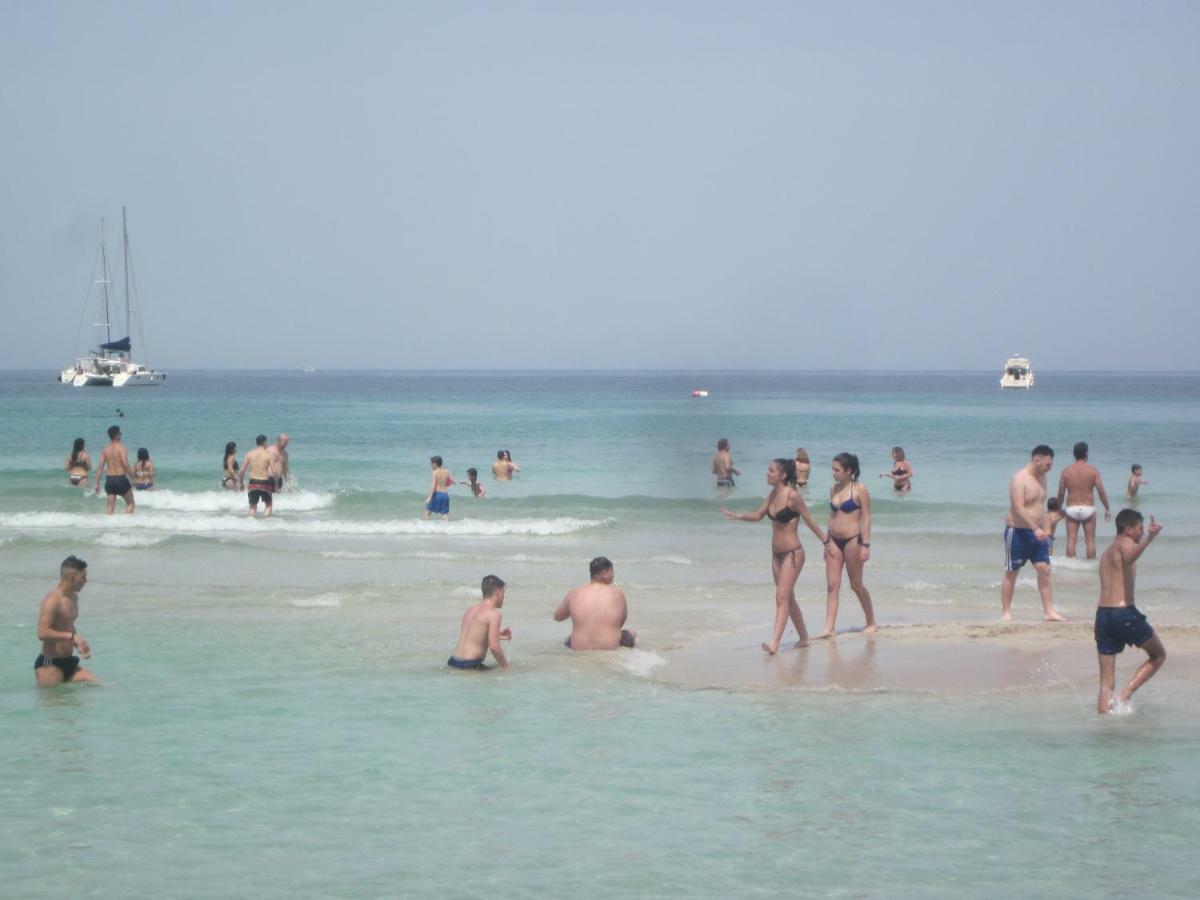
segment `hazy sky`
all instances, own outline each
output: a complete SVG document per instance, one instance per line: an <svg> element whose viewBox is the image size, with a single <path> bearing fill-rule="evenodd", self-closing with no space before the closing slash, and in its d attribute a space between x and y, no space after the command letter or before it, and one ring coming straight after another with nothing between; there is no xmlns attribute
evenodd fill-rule
<svg viewBox="0 0 1200 900"><path fill-rule="evenodd" d="M8 327L3 366L56 368L70 362L102 215L117 252L122 204L127 206L151 363L163 368L220 367L541 368L993 368L1020 349L1040 368L1195 369L1200 275L1200 4L1189 2L802 3L508 2L357 3L0 2L0 291Z"/></svg>

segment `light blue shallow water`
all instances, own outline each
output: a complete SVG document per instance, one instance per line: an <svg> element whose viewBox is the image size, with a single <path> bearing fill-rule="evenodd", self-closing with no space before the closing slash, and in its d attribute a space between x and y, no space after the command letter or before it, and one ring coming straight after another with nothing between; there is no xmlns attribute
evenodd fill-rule
<svg viewBox="0 0 1200 900"><path fill-rule="evenodd" d="M1139 697L1137 714L1105 721L1092 714L1094 683L1072 677L1044 689L952 692L687 687L668 675L674 655L718 634L764 635L771 614L766 527L726 522L716 507L750 508L762 494L765 461L805 445L815 459L810 501L821 503L828 457L845 448L859 453L877 502L870 581L882 622L991 623L997 612L1006 481L1036 442L1055 446L1064 465L1074 440L1087 439L1118 506L1130 462L1141 461L1151 482L1140 505L1168 526L1140 568L1139 601L1156 625L1196 625L1200 377L1041 374L1031 394L1001 394L992 374L320 374L176 373L161 391L79 391L53 384L41 373L3 373L0 394L8 454L0 465L0 717L0 875L10 896L147 896L678 895L1195 895L1200 887L1189 849L1200 816L1193 760L1200 745L1199 689L1175 657ZM103 688L33 689L37 602L70 551L90 561L79 627L92 643ZM598 552L613 557L645 649L623 654L569 655L548 613ZM77 434L97 453L117 405L128 444L152 449L162 487L132 517L105 519L102 501L66 487L57 471ZM281 496L274 522L248 522L239 497L214 490L223 443L289 430L299 491ZM504 616L515 632L510 671L457 677L440 668L482 575L493 570L511 584ZM524 471L480 502L455 493L450 525L418 521L430 453L486 471L497 449L508 446ZM1094 564L1054 560L1058 606L1083 619L1095 602ZM743 475L732 497L718 500L707 471L713 443L727 435ZM918 475L912 497L891 497L877 478L894 443L904 444ZM819 621L825 590L812 543L798 592L809 622ZM1037 598L1023 579L1017 618L1034 623ZM841 617L850 626L861 617L847 593Z"/></svg>

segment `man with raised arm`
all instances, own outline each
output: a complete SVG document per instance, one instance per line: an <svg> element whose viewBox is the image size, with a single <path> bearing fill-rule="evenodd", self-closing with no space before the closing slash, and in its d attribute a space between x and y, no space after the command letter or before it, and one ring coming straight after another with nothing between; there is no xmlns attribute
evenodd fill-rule
<svg viewBox="0 0 1200 900"><path fill-rule="evenodd" d="M1100 592L1094 631L1100 667L1098 709L1099 714L1107 714L1120 704L1128 703L1134 693L1159 670L1166 658L1165 648L1143 614L1135 606L1136 562L1163 528L1151 517L1148 529L1143 525L1143 516L1135 510L1123 509L1116 517L1117 538L1101 557L1099 570ZM1137 646L1149 655L1119 695L1114 695L1116 655L1122 652L1126 645Z"/></svg>
<svg viewBox="0 0 1200 900"><path fill-rule="evenodd" d="M1105 521L1111 520L1110 504L1099 471L1088 462L1088 444L1082 441L1075 444L1073 450L1075 461L1061 472L1057 497L1067 521L1067 536L1066 555L1070 558L1075 558L1079 526L1083 525L1087 559L1096 559L1096 544L1095 540L1096 524L1095 494L1098 494L1105 510Z"/></svg>
<svg viewBox="0 0 1200 900"><path fill-rule="evenodd" d="M481 581L482 601L470 607L463 615L459 638L453 653L447 661L449 668L468 670L482 670L490 668L484 663L489 650L500 667L507 667L508 663L499 642L512 639L511 629L501 627L501 609L504 601L506 585L498 576L487 575Z"/></svg>
<svg viewBox="0 0 1200 900"><path fill-rule="evenodd" d="M563 643L570 649L579 650L616 649L620 647L634 647L637 632L624 628L627 617L627 602L624 593L613 585L614 573L612 562L604 557L597 557L590 562L590 582L568 592L553 614L554 621L572 620L572 633Z"/></svg>
<svg viewBox="0 0 1200 900"><path fill-rule="evenodd" d="M37 629L37 638L42 642L41 651L34 664L36 682L39 687L56 685L69 682L98 682L93 673L81 667L79 657L72 655L76 648L85 660L91 656L90 646L85 638L76 631L75 624L78 614L78 593L87 582L87 563L71 554L61 563L59 584L42 599Z"/></svg>
<svg viewBox="0 0 1200 900"><path fill-rule="evenodd" d="M1012 476L1010 484L1010 509L1006 518L1005 541L1006 557L1004 574L1001 587L1002 619L1010 621L1013 595L1019 570L1027 562L1032 562L1036 571L1038 587L1042 601L1045 621L1063 622L1068 620L1054 609L1050 567L1050 536L1046 514L1047 485L1046 476L1053 465L1054 451L1046 445L1039 445L1033 449L1030 462Z"/></svg>

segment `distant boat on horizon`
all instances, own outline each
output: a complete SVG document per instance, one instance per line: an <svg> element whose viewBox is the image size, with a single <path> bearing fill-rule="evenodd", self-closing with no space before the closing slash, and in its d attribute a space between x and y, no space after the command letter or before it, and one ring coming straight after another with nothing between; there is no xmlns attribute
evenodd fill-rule
<svg viewBox="0 0 1200 900"><path fill-rule="evenodd" d="M124 337L113 341L110 296L110 280L103 218L101 222L100 242L92 271L92 281L85 304L85 315L93 293L91 289L99 284L101 289L97 307L103 319L94 325L101 329L103 338L97 349L76 358L75 363L60 371L59 381L77 387L91 386L108 387L159 386L168 376L132 360L131 328L133 321L133 310L136 300L136 287L131 291L133 280L125 207L123 209L124 297L126 316ZM139 317L138 321L139 335L144 343ZM100 269L100 279L96 278L97 265ZM79 341L77 334L76 349Z"/></svg>
<svg viewBox="0 0 1200 900"><path fill-rule="evenodd" d="M1005 389L1028 389L1034 387L1035 379L1029 360L1015 353L1005 364L1005 369L1000 380L1000 388Z"/></svg>

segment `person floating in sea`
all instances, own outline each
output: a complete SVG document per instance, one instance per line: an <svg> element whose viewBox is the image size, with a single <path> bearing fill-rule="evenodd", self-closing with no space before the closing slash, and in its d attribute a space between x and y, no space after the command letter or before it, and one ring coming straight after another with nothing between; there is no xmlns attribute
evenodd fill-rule
<svg viewBox="0 0 1200 900"><path fill-rule="evenodd" d="M614 572L613 562L604 557L595 557L589 564L590 582L568 592L553 614L554 621L559 622L571 618L573 630L563 644L571 650L607 650L635 646L636 632L625 627L628 611L625 593L613 586Z"/></svg>
<svg viewBox="0 0 1200 900"><path fill-rule="evenodd" d="M84 659L90 658L91 650L88 641L76 631L75 624L79 612L77 596L87 582L87 563L71 554L60 564L60 583L42 599L37 629L37 638L42 642L41 651L34 664L36 682L39 687L52 686L69 682L99 682L95 675L81 666L79 657L72 654L76 648Z"/></svg>
<svg viewBox="0 0 1200 900"><path fill-rule="evenodd" d="M147 448L138 448L133 473L133 482L136 490L150 490L154 489L155 465L151 460Z"/></svg>
<svg viewBox="0 0 1200 900"><path fill-rule="evenodd" d="M275 444L268 448L271 458L272 467L271 474L274 485L275 492L283 492L285 483L290 481L289 455L287 449L290 438L287 433L280 433L277 437Z"/></svg>
<svg viewBox="0 0 1200 900"><path fill-rule="evenodd" d="M64 467L71 485L76 486L83 485L86 492L86 484L91 466L90 455L84 450L85 444L84 438L80 437L74 440L72 452L65 459Z"/></svg>
<svg viewBox="0 0 1200 900"><path fill-rule="evenodd" d="M716 477L716 487L730 489L735 486L734 476L740 476L740 471L735 468L731 453L729 439L723 437L717 441L717 449L712 459L711 470Z"/></svg>
<svg viewBox="0 0 1200 900"><path fill-rule="evenodd" d="M789 616L797 632L796 648L807 646L809 638L802 614L795 597L795 585L804 566L805 554L798 535L798 520L802 520L824 545L829 537L823 532L797 489L795 461L778 457L768 465L766 480L772 490L753 513L742 514L734 513L722 507L720 512L728 518L743 521L759 521L765 517L772 521L772 560L771 569L776 588L775 594L776 610L771 642L762 642L763 652L777 654Z"/></svg>
<svg viewBox="0 0 1200 900"><path fill-rule="evenodd" d="M1033 449L1030 462L1012 476L1009 488L1010 508L1005 521L1005 570L1001 585L1002 619L1012 620L1011 606L1018 573L1026 562L1032 562L1036 571L1038 587L1042 601L1045 621L1063 622L1068 620L1055 610L1051 582L1049 532L1046 508L1047 488L1046 475L1053 466L1054 452L1048 445L1039 445Z"/></svg>
<svg viewBox="0 0 1200 900"><path fill-rule="evenodd" d="M864 567L870 556L871 512L869 491L859 483L860 469L858 457L845 451L834 457L832 464L834 484L830 490L830 516L827 527L828 539L825 546L825 557L827 581L826 627L816 638L826 639L834 636L839 603L843 567L850 580L850 586L860 601L865 617L865 633L875 633L877 628L871 596L863 581Z"/></svg>
<svg viewBox="0 0 1200 900"><path fill-rule="evenodd" d="M896 446L892 450L893 467L890 472L880 473L879 477L886 477L892 479L895 492L910 492L912 488L911 480L914 474L910 463L907 462L905 452L902 447Z"/></svg>
<svg viewBox="0 0 1200 900"><path fill-rule="evenodd" d="M1094 629L1100 668L1099 680L1098 711L1102 716L1129 702L1133 694L1160 669L1166 658L1166 651L1161 641L1135 604L1136 562L1162 530L1151 515L1149 528L1144 525L1143 516L1135 510L1123 509L1118 513L1115 523L1117 537L1101 558L1099 567L1100 593ZM1149 657L1138 668L1124 690L1115 695L1116 657L1127 645L1136 646L1145 651Z"/></svg>
<svg viewBox="0 0 1200 900"><path fill-rule="evenodd" d="M460 635L453 653L446 662L450 668L469 670L484 670L489 668L484 662L489 649L497 664L504 669L509 665L499 642L512 639L511 628L501 628L501 610L505 597L506 583L495 575L487 575L481 581L482 600L465 611L461 623Z"/></svg>
<svg viewBox="0 0 1200 900"><path fill-rule="evenodd" d="M486 489L478 480L478 470L472 467L467 469L467 480L466 485L471 491L474 497L479 498L486 496Z"/></svg>
<svg viewBox="0 0 1200 900"><path fill-rule="evenodd" d="M1089 448L1087 442L1077 442L1072 449L1076 460L1062 471L1057 492L1057 497L1067 521L1066 530L1066 557L1075 558L1079 526L1083 526L1087 559L1096 559L1096 519L1095 494L1098 494L1105 509L1105 521L1111 520L1111 511L1108 497L1098 470L1088 462Z"/></svg>
<svg viewBox="0 0 1200 900"><path fill-rule="evenodd" d="M257 518L259 501L263 502L266 517L273 516L273 503L274 481L272 477L272 457L267 445L267 436L260 433L256 438L256 446L245 455L239 476L238 487L239 491L246 487L245 478L249 478L248 491L249 515Z"/></svg>
<svg viewBox="0 0 1200 900"><path fill-rule="evenodd" d="M1138 495L1138 490L1141 485L1147 485L1151 483L1142 477L1143 467L1138 464L1131 465L1131 476L1127 485L1127 495L1129 499L1136 500Z"/></svg>
<svg viewBox="0 0 1200 900"><path fill-rule="evenodd" d="M110 444L103 450L97 471L95 493L100 494L100 477L105 476L106 514L113 515L117 496L123 497L126 505L126 513L132 514L135 509L132 486L128 477L131 471L126 450L121 441L121 428L113 424L108 430Z"/></svg>
<svg viewBox="0 0 1200 900"><path fill-rule="evenodd" d="M455 483L451 473L443 467L443 460L441 456L434 456L430 458L432 471L429 492L425 502L424 518L428 519L434 514L441 515L443 519L449 521L449 497L448 488Z"/></svg>
<svg viewBox="0 0 1200 900"><path fill-rule="evenodd" d="M811 468L811 461L808 453L805 448L801 447L796 449L795 458L796 487L802 489L808 485Z"/></svg>
<svg viewBox="0 0 1200 900"><path fill-rule="evenodd" d="M222 465L222 477L221 484L223 489L231 491L237 491L241 489L240 482L239 467L236 454L237 450L236 443L231 441L226 444Z"/></svg>

